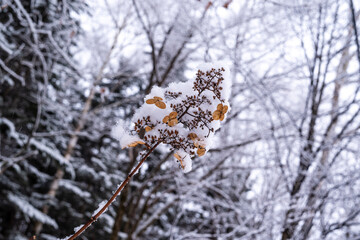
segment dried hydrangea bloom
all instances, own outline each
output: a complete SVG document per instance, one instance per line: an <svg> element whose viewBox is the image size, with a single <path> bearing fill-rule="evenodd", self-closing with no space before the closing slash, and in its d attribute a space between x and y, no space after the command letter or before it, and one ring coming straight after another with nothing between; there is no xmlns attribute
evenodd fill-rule
<svg viewBox="0 0 360 240"><path fill-rule="evenodd" d="M178 123L177 116L177 112L171 112L169 115L164 117L163 122L164 123L169 124L167 125L171 127L174 126Z"/></svg>
<svg viewBox="0 0 360 240"><path fill-rule="evenodd" d="M218 120L223 121L226 113L227 113L228 107L229 106L224 105L220 103L219 105L218 103L217 109L218 110L214 111L213 115L212 115L214 119L214 120Z"/></svg>
<svg viewBox="0 0 360 240"><path fill-rule="evenodd" d="M154 104L161 109L165 109L166 108L166 104L161 100L164 100L160 97L154 96L156 97L154 97L151 99L146 100L146 103L149 104Z"/></svg>
<svg viewBox="0 0 360 240"><path fill-rule="evenodd" d="M227 114L230 109L228 101L231 89L231 82L229 78L229 70L222 66L216 67L212 64L205 64L199 68L195 79L187 82L175 83L170 84L167 88L153 87L149 95L145 97L145 104L139 108L133 117L134 129L127 133L131 137L136 137L133 142L143 141L145 146L149 148L159 143L169 144L176 152L175 157L180 164L181 168L186 172L191 170L191 157L198 156L203 156L209 150L214 133L220 126L220 122L224 120Z"/></svg>

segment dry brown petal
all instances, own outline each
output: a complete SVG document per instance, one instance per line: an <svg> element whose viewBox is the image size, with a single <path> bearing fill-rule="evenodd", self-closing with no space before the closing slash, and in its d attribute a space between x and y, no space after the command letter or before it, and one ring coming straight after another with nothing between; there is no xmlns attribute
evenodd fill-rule
<svg viewBox="0 0 360 240"><path fill-rule="evenodd" d="M145 129L146 132L150 131L151 129L152 131L152 128L148 126L146 126Z"/></svg>
<svg viewBox="0 0 360 240"><path fill-rule="evenodd" d="M138 145L139 144L145 144L145 142L138 140L140 141L136 141L129 144L125 147L123 147L123 149L127 147L134 147Z"/></svg>
<svg viewBox="0 0 360 240"><path fill-rule="evenodd" d="M129 144L128 146L130 147L134 147L138 145L139 144L145 144L145 142L141 141L136 141L134 142Z"/></svg>
<svg viewBox="0 0 360 240"><path fill-rule="evenodd" d="M206 151L205 147L204 149L203 146L200 146L197 151L198 156L200 156L200 157L204 155Z"/></svg>
<svg viewBox="0 0 360 240"><path fill-rule="evenodd" d="M165 116L163 119L163 123L166 123L167 124L170 119L170 117L169 116Z"/></svg>
<svg viewBox="0 0 360 240"><path fill-rule="evenodd" d="M156 104L155 105L161 109L165 109L166 108L166 104L164 102L158 101L154 103Z"/></svg>
<svg viewBox="0 0 360 240"><path fill-rule="evenodd" d="M146 103L149 104L154 104L158 107L162 109L165 109L166 108L166 104L163 102L161 101L164 100L160 97L156 97L156 96L151 99L146 100Z"/></svg>
<svg viewBox="0 0 360 240"><path fill-rule="evenodd" d="M218 120L223 121L225 116L225 114L228 110L228 106L225 105L225 106L222 104L218 104L217 109L218 110L215 110L213 114L213 118L214 120Z"/></svg>
<svg viewBox="0 0 360 240"><path fill-rule="evenodd" d="M213 119L215 120L219 120L221 116L221 112L218 110L216 110L213 114Z"/></svg>
<svg viewBox="0 0 360 240"><path fill-rule="evenodd" d="M223 108L222 113L225 114L228 110L228 106L226 104Z"/></svg>
<svg viewBox="0 0 360 240"><path fill-rule="evenodd" d="M170 127L174 126L179 123L178 122L178 121L175 117L175 119L171 119L168 124Z"/></svg>
<svg viewBox="0 0 360 240"><path fill-rule="evenodd" d="M198 136L194 133L190 133L188 136L190 139L194 141L198 139Z"/></svg>
<svg viewBox="0 0 360 240"><path fill-rule="evenodd" d="M183 162L181 156L177 153L175 153L174 156L177 160L179 160L181 166L184 170L184 168Z"/></svg>
<svg viewBox="0 0 360 240"><path fill-rule="evenodd" d="M175 112L171 112L169 115L164 117L163 122L167 124L171 127L177 125L175 124L179 124L178 123L177 117L176 119L177 113Z"/></svg>
<svg viewBox="0 0 360 240"><path fill-rule="evenodd" d="M177 117L177 112L173 111L175 112L171 112L169 115L170 118L172 119Z"/></svg>
<svg viewBox="0 0 360 240"><path fill-rule="evenodd" d="M149 99L145 101L147 102L145 103L149 104L153 104L157 101L154 99Z"/></svg>
<svg viewBox="0 0 360 240"><path fill-rule="evenodd" d="M182 160L179 154L177 153L175 153L174 156L176 159L181 160Z"/></svg>

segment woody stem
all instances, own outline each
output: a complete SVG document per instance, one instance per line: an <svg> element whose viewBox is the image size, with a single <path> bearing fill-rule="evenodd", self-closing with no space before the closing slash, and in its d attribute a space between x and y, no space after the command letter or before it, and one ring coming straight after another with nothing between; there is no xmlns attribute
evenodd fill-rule
<svg viewBox="0 0 360 240"><path fill-rule="evenodd" d="M140 161L137 165L130 173L127 177L117 189L110 199L109 199L105 205L92 216L86 224L85 224L70 237L66 240L72 240L81 235L86 229L87 228L100 217L116 198L127 184L133 176L139 169L148 157L155 149L161 142L162 141L158 141L146 154Z"/></svg>

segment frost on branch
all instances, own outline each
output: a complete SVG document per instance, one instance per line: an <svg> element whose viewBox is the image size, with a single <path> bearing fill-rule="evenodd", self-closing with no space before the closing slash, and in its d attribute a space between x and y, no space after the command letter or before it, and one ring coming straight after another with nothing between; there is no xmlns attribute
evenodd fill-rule
<svg viewBox="0 0 360 240"><path fill-rule="evenodd" d="M167 88L153 87L149 95L145 96L145 102L142 107L137 110L133 117L134 128L130 131L124 130L120 124L113 131L114 135L119 139L122 148L135 146L139 144L144 144L147 148L159 142L170 145L176 152L174 156L179 162L185 173L191 170L191 157L198 156L203 156L209 149L211 141L215 131L220 127L220 123L225 119L230 108L228 100L231 88L231 82L228 76L229 70L223 66L215 67L209 63L200 67L196 74L196 78L187 82L175 83L170 84Z"/></svg>

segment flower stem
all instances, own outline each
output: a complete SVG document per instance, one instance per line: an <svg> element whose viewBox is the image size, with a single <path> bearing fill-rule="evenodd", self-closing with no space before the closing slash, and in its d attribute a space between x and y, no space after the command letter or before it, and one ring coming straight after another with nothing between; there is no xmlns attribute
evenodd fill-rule
<svg viewBox="0 0 360 240"><path fill-rule="evenodd" d="M161 142L162 141L158 141L146 154L140 161L137 165L130 173L127 177L117 189L110 199L107 202L96 214L92 216L86 224L85 224L70 237L69 236L68 240L72 240L79 236L94 222L98 219L100 215L102 215L105 211L117 197L133 176L137 172L144 162L148 157L155 149Z"/></svg>

